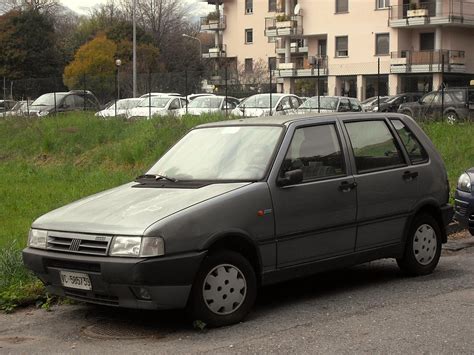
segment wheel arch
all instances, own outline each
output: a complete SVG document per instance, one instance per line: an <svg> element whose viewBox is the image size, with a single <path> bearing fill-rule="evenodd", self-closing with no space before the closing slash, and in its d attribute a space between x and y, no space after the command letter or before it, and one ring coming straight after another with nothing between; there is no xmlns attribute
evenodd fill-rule
<svg viewBox="0 0 474 355"><path fill-rule="evenodd" d="M404 242L406 242L410 228L412 224L414 219L418 216L422 214L427 214L432 216L437 222L442 234L442 243L447 243L447 237L446 228L443 222L442 214L441 209L437 203L433 200L427 200L417 206L407 222L404 233L405 238Z"/></svg>

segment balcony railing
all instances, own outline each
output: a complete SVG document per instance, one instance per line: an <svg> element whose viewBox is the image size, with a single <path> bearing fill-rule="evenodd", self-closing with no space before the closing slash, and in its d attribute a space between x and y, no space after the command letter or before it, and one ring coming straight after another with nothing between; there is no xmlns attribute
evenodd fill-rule
<svg viewBox="0 0 474 355"><path fill-rule="evenodd" d="M466 25L474 25L474 3L463 0L449 0L444 2L438 7L436 6L436 2L420 2L416 9L412 9L410 5L395 5L390 7L389 16L389 26L396 27L415 26L431 24L431 25L460 23Z"/></svg>
<svg viewBox="0 0 474 355"><path fill-rule="evenodd" d="M201 17L200 21L200 25L201 31L214 31L219 30L219 31L227 29L226 28L226 17L224 16L220 16L219 18L215 18Z"/></svg>
<svg viewBox="0 0 474 355"><path fill-rule="evenodd" d="M391 73L398 73L433 72L461 72L465 71L465 52L458 50L438 50L416 51L408 51L391 52Z"/></svg>
<svg viewBox="0 0 474 355"><path fill-rule="evenodd" d="M303 17L300 15L293 15L283 19L280 16L276 17L270 17L265 19L265 36L270 37L295 36L301 36L303 33Z"/></svg>
<svg viewBox="0 0 474 355"><path fill-rule="evenodd" d="M290 46L290 50L291 54L295 54L308 53L308 46L301 46L297 44L299 43L293 42L292 42ZM276 53L279 54L285 54L286 50L285 45L284 47L282 43L278 43L277 41L276 49Z"/></svg>
<svg viewBox="0 0 474 355"><path fill-rule="evenodd" d="M206 59L213 58L222 58L227 56L226 53L226 44L222 44L218 46L214 46L204 50L202 54L202 57Z"/></svg>
<svg viewBox="0 0 474 355"><path fill-rule="evenodd" d="M328 61L327 56L317 56L315 57L309 57L295 58L287 63L282 59L277 60L276 67L274 71L275 77L314 77L318 75L318 62L319 64L319 76L326 76L328 73Z"/></svg>

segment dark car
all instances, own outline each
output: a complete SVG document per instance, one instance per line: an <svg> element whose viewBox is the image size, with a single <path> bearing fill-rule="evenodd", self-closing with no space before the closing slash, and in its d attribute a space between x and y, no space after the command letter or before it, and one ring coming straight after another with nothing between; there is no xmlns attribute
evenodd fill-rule
<svg viewBox="0 0 474 355"><path fill-rule="evenodd" d="M460 224L468 229L470 233L474 236L474 166L462 174L459 178L455 194L455 218Z"/></svg>
<svg viewBox="0 0 474 355"><path fill-rule="evenodd" d="M335 268L345 267L381 258L396 258L400 268L410 275L425 275L433 272L439 261L442 245L447 239L445 227L452 218L453 208L448 204L449 190L444 162L429 138L411 118L399 114L335 113L294 116L280 116L210 123L193 129L163 155L147 173L126 184L80 200L45 214L33 222L29 235L28 247L23 251L24 264L44 282L50 293L88 302L111 306L147 309L187 308L193 317L214 327L240 322L254 305L259 287Z"/></svg>
<svg viewBox="0 0 474 355"><path fill-rule="evenodd" d="M30 116L36 116L43 117L53 113L62 113L76 111L92 111L96 112L100 110L100 105L98 100L91 91L74 90L67 92L62 92L48 93L41 96L32 103L28 111Z"/></svg>
<svg viewBox="0 0 474 355"><path fill-rule="evenodd" d="M419 101L401 104L398 110L398 112L419 118L428 118L445 117L449 123L454 123L460 119L474 119L474 88L450 88L444 90L444 95L442 95L442 91L433 91L424 95Z"/></svg>
<svg viewBox="0 0 474 355"><path fill-rule="evenodd" d="M423 95L419 93L404 93L393 96L389 97L381 102L379 108L376 104L372 111L375 112L397 112L401 104L409 103L414 102L418 102Z"/></svg>

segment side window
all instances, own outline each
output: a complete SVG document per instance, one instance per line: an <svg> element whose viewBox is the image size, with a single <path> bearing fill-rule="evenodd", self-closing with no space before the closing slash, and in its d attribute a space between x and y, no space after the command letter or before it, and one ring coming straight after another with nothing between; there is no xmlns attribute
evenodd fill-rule
<svg viewBox="0 0 474 355"><path fill-rule="evenodd" d="M225 109L227 105L227 110L228 109L234 109L236 107L236 103L230 100L227 100L225 105L224 105L223 109Z"/></svg>
<svg viewBox="0 0 474 355"><path fill-rule="evenodd" d="M428 161L428 156L426 151L421 144L414 134L407 128L403 122L397 119L391 119L391 121L407 151L410 160L412 164L422 163Z"/></svg>
<svg viewBox="0 0 474 355"><path fill-rule="evenodd" d="M179 99L174 99L169 106L169 110L175 110L180 108Z"/></svg>
<svg viewBox="0 0 474 355"><path fill-rule="evenodd" d="M66 96L63 103L63 107L67 109L72 109L76 106L75 105L74 95L69 95L67 96Z"/></svg>
<svg viewBox="0 0 474 355"><path fill-rule="evenodd" d="M349 122L345 124L350 139L358 173L362 173L374 170L387 169L399 166L405 164L404 160L394 138L385 121L361 121L359 122Z"/></svg>
<svg viewBox="0 0 474 355"><path fill-rule="evenodd" d="M431 94L426 94L422 99L423 104L432 104L434 102L435 98L435 93L429 93Z"/></svg>
<svg viewBox="0 0 474 355"><path fill-rule="evenodd" d="M283 110L286 110L291 109L290 99L289 97L285 97L281 99L280 105L281 105Z"/></svg>
<svg viewBox="0 0 474 355"><path fill-rule="evenodd" d="M298 99L295 97L290 97L291 103L293 108L296 109L298 108L300 104Z"/></svg>
<svg viewBox="0 0 474 355"><path fill-rule="evenodd" d="M360 112L362 111L362 107L360 105L357 100L353 99L349 99L351 106L351 111L356 112Z"/></svg>
<svg viewBox="0 0 474 355"><path fill-rule="evenodd" d="M339 105L338 112L348 112L350 111L350 107L349 100L344 98L343 97L340 101Z"/></svg>
<svg viewBox="0 0 474 355"><path fill-rule="evenodd" d="M323 178L332 177L345 174L343 155L335 126L331 124L300 128L296 130L283 164L282 175L287 171L298 169L303 170L303 181L308 181Z"/></svg>
<svg viewBox="0 0 474 355"><path fill-rule="evenodd" d="M84 98L82 96L74 95L75 107L76 109L83 110L84 108Z"/></svg>

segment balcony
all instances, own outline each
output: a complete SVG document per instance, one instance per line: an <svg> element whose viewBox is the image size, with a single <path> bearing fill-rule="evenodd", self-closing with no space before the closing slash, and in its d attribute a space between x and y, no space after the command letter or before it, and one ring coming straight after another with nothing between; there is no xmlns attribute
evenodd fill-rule
<svg viewBox="0 0 474 355"><path fill-rule="evenodd" d="M223 58L226 57L226 46L225 44L221 44L221 45L213 47L210 48L202 53L202 58L207 59L219 58Z"/></svg>
<svg viewBox="0 0 474 355"><path fill-rule="evenodd" d="M294 59L290 62L286 63L282 60L277 61L277 65L275 70L273 70L273 75L277 78L284 78L307 77L318 77L318 60L319 62L319 76L328 76L328 65L327 56L323 56L321 57L307 57ZM312 60L308 59L311 58Z"/></svg>
<svg viewBox="0 0 474 355"><path fill-rule="evenodd" d="M201 17L200 21L200 25L201 31L222 31L226 29L226 18L225 16L221 16L218 18L212 18L206 17Z"/></svg>
<svg viewBox="0 0 474 355"><path fill-rule="evenodd" d="M292 42L290 46L290 50L291 54L307 54L308 52L308 47L306 46L299 46L298 43L294 42ZM284 55L286 50L284 46L281 44L277 43L276 48L276 53L282 55Z"/></svg>
<svg viewBox="0 0 474 355"><path fill-rule="evenodd" d="M289 16L283 15L278 15L280 16L265 18L265 36L270 37L300 36L304 35L303 34L303 17L300 15L293 15Z"/></svg>
<svg viewBox="0 0 474 355"><path fill-rule="evenodd" d="M462 73L466 71L465 64L465 52L457 50L433 50L429 51L409 51L391 52L391 64L390 73L439 73L443 72L450 73ZM444 60L444 70L443 67L443 58Z"/></svg>
<svg viewBox="0 0 474 355"><path fill-rule="evenodd" d="M389 26L394 28L413 27L418 27L438 25L467 26L474 26L474 3L463 0L449 0L443 2L438 9L435 2L420 2L416 9L411 9L409 5L398 5L390 7L389 16Z"/></svg>

